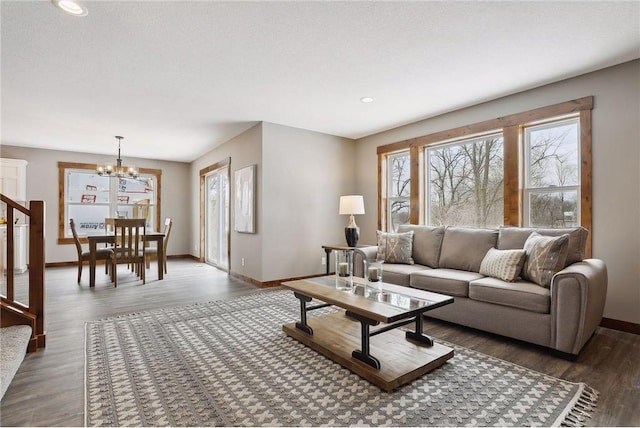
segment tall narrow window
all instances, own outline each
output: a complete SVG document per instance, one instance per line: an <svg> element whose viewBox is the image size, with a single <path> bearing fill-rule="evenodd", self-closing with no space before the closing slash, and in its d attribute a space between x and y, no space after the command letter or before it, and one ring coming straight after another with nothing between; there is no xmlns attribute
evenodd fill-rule
<svg viewBox="0 0 640 428"><path fill-rule="evenodd" d="M579 119L574 118L567 120L561 120L539 125L526 127L524 132L525 162L524 223L528 226L557 228L578 226L580 222L580 126Z"/></svg>
<svg viewBox="0 0 640 428"><path fill-rule="evenodd" d="M410 213L410 185L411 187L410 155L408 151L389 155L387 159L387 171L388 175L387 180L388 185L387 194L387 220L388 218L387 230L396 231L399 225L409 223Z"/></svg>
<svg viewBox="0 0 640 428"><path fill-rule="evenodd" d="M427 223L433 225L442 225L488 227L494 227L502 224L503 220L504 157L503 152L503 138L501 134L495 134L433 147L425 150L426 185Z"/></svg>

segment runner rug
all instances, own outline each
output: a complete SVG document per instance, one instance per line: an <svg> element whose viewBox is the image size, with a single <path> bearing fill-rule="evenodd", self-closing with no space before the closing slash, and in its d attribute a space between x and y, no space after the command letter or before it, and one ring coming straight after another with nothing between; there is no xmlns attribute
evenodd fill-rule
<svg viewBox="0 0 640 428"><path fill-rule="evenodd" d="M238 298L146 312L86 322L85 421L87 426L489 426L528 426L581 425L591 413L598 393L583 383L571 383L449 343L444 344L455 349L455 356L439 368L389 394L285 335L281 325L299 319L299 303L290 291L266 290ZM310 313L315 316L337 309L326 308Z"/></svg>

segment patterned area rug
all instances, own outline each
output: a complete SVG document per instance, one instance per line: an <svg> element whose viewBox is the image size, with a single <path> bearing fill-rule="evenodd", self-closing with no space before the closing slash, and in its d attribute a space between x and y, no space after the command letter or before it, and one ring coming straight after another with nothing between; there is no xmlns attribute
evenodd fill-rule
<svg viewBox="0 0 640 428"><path fill-rule="evenodd" d="M587 385L567 382L456 345L445 344L455 349L455 356L441 367L392 393L387 393L282 333L282 325L299 319L299 304L290 291L265 290L240 298L128 315L86 323L85 420L87 426L467 426L528 426L579 425L589 416L598 394ZM337 309L326 308L310 313L315 316Z"/></svg>

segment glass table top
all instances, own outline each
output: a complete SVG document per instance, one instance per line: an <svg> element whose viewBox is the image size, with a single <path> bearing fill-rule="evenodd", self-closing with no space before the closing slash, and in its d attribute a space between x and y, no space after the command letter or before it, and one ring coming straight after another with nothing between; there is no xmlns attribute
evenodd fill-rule
<svg viewBox="0 0 640 428"><path fill-rule="evenodd" d="M405 293L395 290L397 288L407 288L384 283L381 284L381 290L362 284L354 282L353 286L351 290L335 290L342 293L360 296L370 301L382 303L408 311L423 308L442 303L442 300L446 300L450 297L443 295L441 300L431 300L417 294L429 294L431 293L415 289L407 289L415 292L416 296L409 292ZM334 288L335 289L335 276L326 276L307 279L308 281Z"/></svg>

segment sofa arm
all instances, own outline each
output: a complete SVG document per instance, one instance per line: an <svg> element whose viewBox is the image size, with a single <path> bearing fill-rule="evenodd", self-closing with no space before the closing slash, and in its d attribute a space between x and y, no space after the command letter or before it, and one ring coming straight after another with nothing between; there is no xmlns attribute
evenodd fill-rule
<svg viewBox="0 0 640 428"><path fill-rule="evenodd" d="M354 276L364 277L364 260L375 261L377 253L378 247L376 246L368 246L354 249L353 268Z"/></svg>
<svg viewBox="0 0 640 428"><path fill-rule="evenodd" d="M570 265L553 276L551 287L551 347L561 351L577 355L600 323L602 318L606 299L607 287L607 270L603 261L598 259L587 259Z"/></svg>

